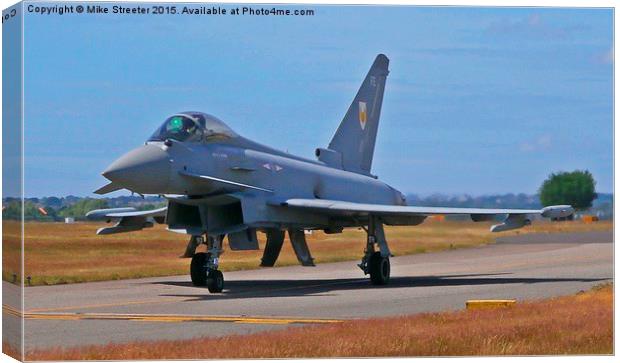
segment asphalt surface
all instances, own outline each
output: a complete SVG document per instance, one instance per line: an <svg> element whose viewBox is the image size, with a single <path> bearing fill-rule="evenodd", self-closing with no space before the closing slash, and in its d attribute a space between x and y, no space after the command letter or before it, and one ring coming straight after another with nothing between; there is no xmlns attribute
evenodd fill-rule
<svg viewBox="0 0 620 363"><path fill-rule="evenodd" d="M333 324L340 320L462 309L468 299L532 299L574 293L613 279L613 235L611 231L561 235L527 235L499 239L497 244L482 247L392 258L392 278L389 285L384 287L372 286L353 262L322 264L315 267L286 267L225 273L226 283L224 293L211 295L205 288L192 287L188 276L178 276L52 286L30 287L25 289L25 349L144 340L175 339L249 333L307 324ZM3 313L4 319L17 319L14 307L4 306Z"/></svg>

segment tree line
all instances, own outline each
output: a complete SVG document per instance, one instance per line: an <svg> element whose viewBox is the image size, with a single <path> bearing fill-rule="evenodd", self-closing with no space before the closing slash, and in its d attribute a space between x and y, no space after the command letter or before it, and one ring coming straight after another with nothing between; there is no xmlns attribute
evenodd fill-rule
<svg viewBox="0 0 620 363"><path fill-rule="evenodd" d="M108 200L104 199L86 198L82 198L70 204L54 206L40 202L38 203L32 200L25 200L23 206L24 220L49 221L60 221L67 217L71 217L77 220L84 220L87 212L96 209L111 208L110 204ZM21 219L21 201L18 199L6 200L3 204L3 219L16 220ZM160 207L164 204L160 202L158 203L144 203L134 206L139 210L144 210L155 209Z"/></svg>
<svg viewBox="0 0 620 363"><path fill-rule="evenodd" d="M530 208L538 208L538 203L542 206L566 204L571 205L578 211L586 210L592 207L592 203L598 197L595 189L596 183L592 175L588 170L576 170L572 172L564 172L552 173L541 185L538 196L529 196L525 194L508 194L501 196L489 196L473 198L469 197L443 197L438 195L422 198L412 195L407 197L409 205L428 206L465 207L480 207L484 208L495 207ZM84 219L87 212L96 209L132 206L140 210L146 210L158 208L166 205L165 200L157 197L148 197L144 199L126 196L106 199L84 198L71 196L63 198L52 197L42 198L28 198L24 201L23 210L25 220L49 221L58 221L70 216L77 220ZM22 213L20 199L8 198L3 201L3 219L20 220Z"/></svg>

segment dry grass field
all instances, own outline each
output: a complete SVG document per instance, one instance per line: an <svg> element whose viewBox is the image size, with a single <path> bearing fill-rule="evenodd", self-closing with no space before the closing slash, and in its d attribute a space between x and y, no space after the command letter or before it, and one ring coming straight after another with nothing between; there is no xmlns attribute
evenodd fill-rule
<svg viewBox="0 0 620 363"><path fill-rule="evenodd" d="M8 343L3 341L2 346L2 353L3 353L17 360L22 361L24 360L22 356L21 350L12 346L12 345Z"/></svg>
<svg viewBox="0 0 620 363"><path fill-rule="evenodd" d="M2 238L2 266L3 280L13 282L15 277L16 280L20 274L21 268L21 245L19 236L21 235L21 229L20 224L12 221L7 222L3 221Z"/></svg>
<svg viewBox="0 0 620 363"><path fill-rule="evenodd" d="M613 354L613 289L611 285L605 285L577 295L530 302L521 302L512 307L487 310L467 310L443 313L430 313L390 318L352 321L339 324L292 328L281 331L259 333L247 336L230 336L218 338L200 338L183 341L144 342L34 351L27 353L27 360L127 360L150 359L218 359L335 357L452 356L525 355Z"/></svg>
<svg viewBox="0 0 620 363"><path fill-rule="evenodd" d="M78 223L72 224L27 222L25 226L25 276L31 276L31 285L53 284L187 274L190 260L178 258L184 251L188 237L166 231L161 225L141 231L115 235L95 236L95 230L103 225L99 223ZM415 227L386 227L386 233L392 252L396 255L401 255L475 246L490 243L497 237L525 233L550 233L613 229L612 221L584 224L578 221L570 222L535 222L530 226L520 230L493 234L488 231L490 223L481 223L446 221L431 221ZM329 235L319 232L307 236L309 247L317 263L361 259L366 234L360 230L347 230L341 234ZM12 281L14 272L19 276L20 265L19 250L20 243L18 222L3 221L3 280ZM265 242L263 234L258 234L262 251L245 251L233 252L227 249L220 260L223 271L258 268ZM281 255L276 265L280 266L298 264L289 242L285 242Z"/></svg>

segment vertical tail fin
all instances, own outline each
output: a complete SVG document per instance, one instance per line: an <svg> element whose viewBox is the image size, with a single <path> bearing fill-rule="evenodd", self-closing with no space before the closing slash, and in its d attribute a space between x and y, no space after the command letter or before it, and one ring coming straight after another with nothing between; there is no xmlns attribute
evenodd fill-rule
<svg viewBox="0 0 620 363"><path fill-rule="evenodd" d="M371 168L383 97L388 70L389 60L385 55L379 54L376 58L356 95L345 116L329 144L329 149L340 153L343 170L369 175Z"/></svg>

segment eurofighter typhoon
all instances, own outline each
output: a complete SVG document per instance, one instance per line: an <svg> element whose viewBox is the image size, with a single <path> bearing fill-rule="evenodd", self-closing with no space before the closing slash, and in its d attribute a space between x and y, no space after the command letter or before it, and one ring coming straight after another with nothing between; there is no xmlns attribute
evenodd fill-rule
<svg viewBox="0 0 620 363"><path fill-rule="evenodd" d="M530 224L531 214L551 218L568 217L574 212L569 205L550 206L539 210L459 208L408 206L403 194L371 174L371 169L389 62L385 55L379 54L375 60L328 146L315 149L316 159L298 157L252 141L238 134L216 117L202 112L181 112L166 119L144 145L127 153L110 165L102 174L110 183L95 192L101 194L123 189L138 193L164 196L168 207L147 211L138 211L132 208L119 208L90 211L87 215L88 219L116 221L115 226L98 229L99 235L136 231L160 223L167 224L169 230L191 235L184 257L191 257L190 274L194 286L207 286L210 292L222 292L225 280L218 266L225 236L231 250L258 250L257 232L266 233L266 242L260 266L274 266L284 242L286 231L300 263L305 266L314 266L313 259L306 243L304 230L321 230L329 234L342 232L344 228L363 228L366 233L366 244L359 266L375 285L387 284L390 277L390 253L383 226L419 225L431 215L467 215L475 222L494 220L499 215L504 221L491 227L491 233L519 228ZM195 253L199 244L206 244L207 252Z"/></svg>

